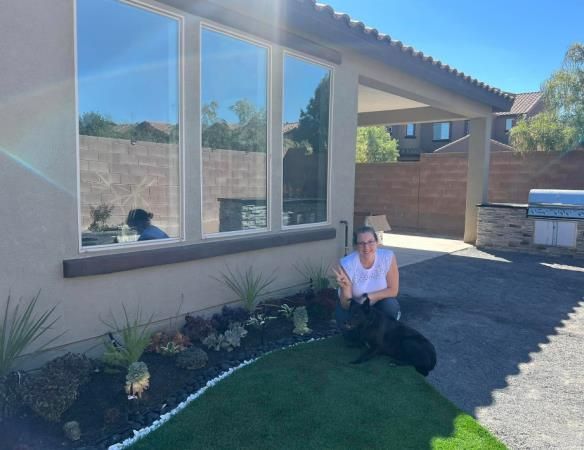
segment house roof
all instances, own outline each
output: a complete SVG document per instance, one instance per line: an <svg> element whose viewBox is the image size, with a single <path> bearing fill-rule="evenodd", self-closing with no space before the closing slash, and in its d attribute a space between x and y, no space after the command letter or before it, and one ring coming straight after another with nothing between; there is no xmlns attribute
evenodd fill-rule
<svg viewBox="0 0 584 450"><path fill-rule="evenodd" d="M314 0L296 0L297 2L312 4L314 10L321 14L326 14L331 18L336 21L345 23L348 28L355 30L372 40L398 50L404 54L429 66L438 69L448 75L465 82L470 85L478 87L490 93L508 100L512 100L514 95L496 88L469 76L462 72L416 50L412 47L406 45L398 40L392 39L389 35L379 32L377 29L366 26L363 22L352 19L348 14L335 11L330 5L319 3Z"/></svg>
<svg viewBox="0 0 584 450"><path fill-rule="evenodd" d="M529 113L532 108L542 99L542 92L529 92L527 93L519 93L515 95L515 98L510 110L506 112L495 113L496 116L525 114Z"/></svg>
<svg viewBox="0 0 584 450"><path fill-rule="evenodd" d="M433 151L433 153L468 153L469 149L469 143L470 135L466 135ZM503 143L494 139L490 139L490 152L499 151L512 151L515 149L513 147Z"/></svg>

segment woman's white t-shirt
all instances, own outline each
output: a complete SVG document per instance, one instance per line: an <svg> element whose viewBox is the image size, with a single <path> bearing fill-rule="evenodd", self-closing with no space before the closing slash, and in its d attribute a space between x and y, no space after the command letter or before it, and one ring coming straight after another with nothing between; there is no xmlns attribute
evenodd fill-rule
<svg viewBox="0 0 584 450"><path fill-rule="evenodd" d="M375 260L371 268L365 270L360 261L358 252L354 252L341 259L340 263L352 282L352 290L353 298L358 298L364 294L378 291L388 287L386 277L394 257L393 251L386 249L382 249L378 248L376 251Z"/></svg>

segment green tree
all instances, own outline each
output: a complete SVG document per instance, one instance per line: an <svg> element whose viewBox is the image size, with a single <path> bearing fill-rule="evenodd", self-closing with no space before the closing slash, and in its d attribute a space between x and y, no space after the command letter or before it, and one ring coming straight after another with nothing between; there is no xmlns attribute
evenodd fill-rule
<svg viewBox="0 0 584 450"><path fill-rule="evenodd" d="M520 153L535 151L569 151L580 143L584 143L584 45L576 42L568 49L561 69L555 72L543 85L544 111L530 118L521 120L510 131L510 144Z"/></svg>
<svg viewBox="0 0 584 450"><path fill-rule="evenodd" d="M291 138L297 142L307 141L310 145L309 152L322 153L327 152L328 146L329 112L330 86L330 77L327 73L320 82L315 91L314 95L310 99L306 109L300 111L299 126L291 134Z"/></svg>
<svg viewBox="0 0 584 450"><path fill-rule="evenodd" d="M384 126L371 126L369 127L360 127L357 131L357 140L356 161L360 163L387 162L396 161L399 153L397 140L392 138L387 131Z"/></svg>
<svg viewBox="0 0 584 450"><path fill-rule="evenodd" d="M79 134L88 136L107 137L117 137L115 131L116 123L97 112L86 112L81 115L79 119Z"/></svg>
<svg viewBox="0 0 584 450"><path fill-rule="evenodd" d="M574 147L576 140L576 132L574 128L564 125L553 112L546 111L525 120L520 120L510 131L511 144L518 153L524 153L532 151L567 151Z"/></svg>
<svg viewBox="0 0 584 450"><path fill-rule="evenodd" d="M551 76L551 78L544 83L543 95L546 108L549 112L554 112L560 122L566 126L574 129L579 142L584 143L584 44L579 43L575 43L568 50L565 56L562 68Z"/></svg>

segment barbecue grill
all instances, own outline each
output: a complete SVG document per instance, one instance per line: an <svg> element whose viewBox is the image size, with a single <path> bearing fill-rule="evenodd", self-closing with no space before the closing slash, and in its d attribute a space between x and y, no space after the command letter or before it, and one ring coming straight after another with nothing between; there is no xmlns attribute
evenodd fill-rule
<svg viewBox="0 0 584 450"><path fill-rule="evenodd" d="M532 189L529 194L527 216L534 218L534 231L533 240L534 244L565 247L576 247L578 229L577 222L584 220L584 190L564 190L542 189Z"/></svg>
<svg viewBox="0 0 584 450"><path fill-rule="evenodd" d="M534 217L554 219L584 220L584 190L564 190L542 189L533 189L529 191L528 204L528 209L527 216Z"/></svg>

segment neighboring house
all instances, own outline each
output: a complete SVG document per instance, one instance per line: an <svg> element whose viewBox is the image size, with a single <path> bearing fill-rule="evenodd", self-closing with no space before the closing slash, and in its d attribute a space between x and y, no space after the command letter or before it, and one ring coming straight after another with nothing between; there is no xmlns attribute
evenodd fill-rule
<svg viewBox="0 0 584 450"><path fill-rule="evenodd" d="M3 1L0 17L0 59L3 63L0 81L0 227L5 233L0 245L0 312L7 295L29 298L41 289L40 308L56 305L60 319L54 332L68 331L56 343L62 348L86 349L100 341L106 327L98 318L139 308L160 325L180 312L211 312L237 299L215 278L227 268L277 274L274 290L296 290L305 282L294 268L300 261L329 264L341 257L345 246L345 220L351 229L355 187L355 144L358 125L472 119L477 179L468 182L467 241L476 238L476 204L485 200L485 124L493 112L509 110L513 98L312 0L258 0L251 9L247 0L107 0ZM168 239L137 241L137 234L122 224L135 207L154 213L152 223L170 235Z"/></svg>
<svg viewBox="0 0 584 450"><path fill-rule="evenodd" d="M453 152L464 151L466 140L462 139L469 134L469 120L462 121L449 121L434 123L408 123L389 126L391 135L399 141L400 161L418 160L421 153L442 152ZM530 117L542 111L543 107L542 92L532 92L516 94L511 109L505 112L494 112L493 117L491 139L496 142L492 151L510 150L508 132L521 118Z"/></svg>

